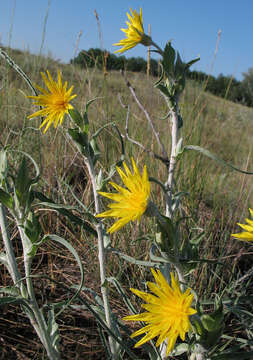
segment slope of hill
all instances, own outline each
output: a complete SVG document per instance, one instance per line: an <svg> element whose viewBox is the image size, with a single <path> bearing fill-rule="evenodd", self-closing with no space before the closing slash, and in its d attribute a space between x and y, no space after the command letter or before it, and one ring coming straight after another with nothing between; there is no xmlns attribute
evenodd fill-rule
<svg viewBox="0 0 253 360"><path fill-rule="evenodd" d="M208 259L218 258L229 264L229 268L218 268L212 269L216 276L210 276L210 265L204 264L193 276L199 279L199 292L204 298L218 290L222 291L236 273L246 271L251 267L250 254L252 249L231 239L230 235L239 220L243 222L249 206L253 207L253 178L220 165L192 151L184 155L178 164L176 177L177 190L189 193L185 198L184 213L189 217L188 230L197 228L206 231L202 246ZM35 108L25 95L31 95L30 90L19 74L0 58L0 107L1 111L0 132L0 142L2 146L10 145L13 149L26 151L33 156L41 168L42 176L40 187L48 196L61 203L79 206L77 199L88 205L91 190L82 161L60 127L56 130L52 127L44 136L38 129L41 120L28 120L27 116L34 112ZM70 64L62 64L49 58L40 57L10 49L9 54L35 84L43 86L40 72L48 70L54 78L59 68L61 71L63 80L74 86L74 92L77 96L72 103L81 112L89 99L98 98L90 107L89 118L93 130L109 122L115 122L125 141L127 159L132 155L148 164L149 175L157 177L164 183L166 175L164 165L149 157L141 148L126 140L125 130L127 116L129 136L153 151L159 152L156 142L143 113L137 105L129 91L122 76L117 72L109 72L107 76L95 69L87 71ZM181 132L184 144L198 145L211 151L221 158L241 169L253 171L252 137L253 133L253 109L227 101L204 92L199 84L189 80L180 102L183 125ZM103 351L94 322L84 309L80 313L72 309L61 315L60 331L63 339L61 345L66 355L66 359L71 359L77 353L90 359L103 359ZM58 217L50 210L41 215L42 228L47 233L56 233L69 239L81 255L86 271L86 280L92 289L98 290L98 271L96 267L96 247L92 239L85 235L82 229L66 222L63 217ZM2 347L1 356L12 354L13 359L23 353L25 358L40 358L42 351L39 342L35 338L32 351L29 336L31 335L28 323L19 317L17 326L16 307L10 307L0 319ZM147 77L141 73L128 73L127 77L136 91L137 96L154 121L164 143L170 148L170 128L166 114L166 106L164 100L153 86L156 79ZM69 284L78 283L79 274L69 255L64 253L53 244L45 244L38 256L38 265L41 273L49 273L51 278L58 280L62 275ZM129 225L124 232L113 237L113 242L124 251L132 250L140 259L145 250L145 242L136 243L136 237L141 238L142 234L151 234L154 225L151 220L144 220L138 228L134 225ZM118 160L121 154L121 143L116 132L109 127L98 137L101 153L100 163L107 172L111 164ZM123 263L110 257L110 274L117 274L126 286L141 282L135 274L138 270L132 265ZM51 299L58 300L64 294L60 288L45 281L43 289ZM158 204L163 202L161 191L156 185L152 185L152 195ZM126 311L115 294L114 305L116 311L125 315ZM3 285L8 284L9 279L4 270L1 274ZM17 250L19 246L18 241L15 237L15 229L11 229ZM229 333L233 336L233 329L228 326ZM67 117L62 126L68 127ZM84 293L85 297L89 298L90 294ZM16 164L15 157L12 164ZM242 258L243 251L246 256Z"/></svg>

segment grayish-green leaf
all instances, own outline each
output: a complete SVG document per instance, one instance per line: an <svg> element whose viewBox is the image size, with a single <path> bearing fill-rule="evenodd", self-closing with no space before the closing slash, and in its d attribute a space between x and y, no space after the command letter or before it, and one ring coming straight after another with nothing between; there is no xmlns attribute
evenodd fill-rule
<svg viewBox="0 0 253 360"><path fill-rule="evenodd" d="M8 166L7 155L7 151L6 149L2 149L0 152L0 186L3 185L3 184L8 172Z"/></svg>
<svg viewBox="0 0 253 360"><path fill-rule="evenodd" d="M136 308L135 308L130 300L129 295L128 297L118 280L114 277L110 277L106 279L113 284L117 290L118 292L121 296L125 304L131 313L136 314L138 313Z"/></svg>
<svg viewBox="0 0 253 360"><path fill-rule="evenodd" d="M141 266L153 267L153 266L157 265L157 263L148 261L144 261L138 260L119 251L113 248L111 248L107 249L111 251L111 252L116 254L125 260L131 263Z"/></svg>
<svg viewBox="0 0 253 360"><path fill-rule="evenodd" d="M43 205L54 209L61 214L69 218L70 221L83 227L86 231L90 233L94 236L97 237L97 232L90 226L88 222L84 221L82 215L82 218L73 214L70 210L78 210L77 208L72 206L60 204L57 204L52 200L40 192L34 191L34 196L41 201L40 205ZM83 215L86 216L93 224L97 224L97 219L94 215L89 212L87 212Z"/></svg>
<svg viewBox="0 0 253 360"><path fill-rule="evenodd" d="M6 253L2 252L0 254L0 263L4 265L8 268L8 261Z"/></svg>
<svg viewBox="0 0 253 360"><path fill-rule="evenodd" d="M50 234L46 236L48 237L48 238L59 243L68 249L72 254L76 260L78 264L80 271L80 275L81 277L79 286L77 291L76 292L70 299L67 303L56 315L57 317L64 309L64 308L68 306L79 294L83 286L84 282L84 272L82 263L80 258L77 252L69 242L57 235L51 234Z"/></svg>
<svg viewBox="0 0 253 360"><path fill-rule="evenodd" d="M193 145L186 145L188 146L184 146L183 150L194 150L208 157L222 165L230 168L239 172L250 175L253 175L253 172L242 170L236 167L230 163L223 160L214 154L210 152L210 151L199 146Z"/></svg>
<svg viewBox="0 0 253 360"><path fill-rule="evenodd" d="M60 337L58 324L56 322L54 311L54 310L52 307L48 312L48 332L49 332L53 347L54 347L57 352L59 352L59 345Z"/></svg>

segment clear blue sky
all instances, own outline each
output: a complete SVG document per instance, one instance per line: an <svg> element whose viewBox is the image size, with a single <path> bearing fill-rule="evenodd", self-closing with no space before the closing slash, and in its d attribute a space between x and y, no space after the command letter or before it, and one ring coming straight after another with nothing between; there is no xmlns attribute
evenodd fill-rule
<svg viewBox="0 0 253 360"><path fill-rule="evenodd" d="M87 50L92 47L101 47L96 20L94 14L95 8L99 16L104 48L112 52L117 49L111 45L125 37L120 28L125 27L126 13L130 8L139 10L142 6L145 33L148 33L148 24L151 24L151 34L154 41L162 47L171 39L173 45L180 53L184 61L188 61L200 54L201 60L193 68L216 76L221 73L234 76L238 79L242 80L242 72L246 72L249 67L253 67L253 0L155 0L130 0L126 1L114 0L51 0L48 15L45 36L45 40L42 53L47 55L50 51L53 58L66 62L73 58L79 32L83 32L80 39L78 51L83 49ZM0 27L0 42L4 45L27 50L33 53L38 53L41 49L43 29L48 6L48 0L0 0L0 7L1 20ZM133 56L146 57L146 47L139 45L133 49L125 53L126 57ZM214 54L216 46L218 30L222 31L217 55L214 62Z"/></svg>

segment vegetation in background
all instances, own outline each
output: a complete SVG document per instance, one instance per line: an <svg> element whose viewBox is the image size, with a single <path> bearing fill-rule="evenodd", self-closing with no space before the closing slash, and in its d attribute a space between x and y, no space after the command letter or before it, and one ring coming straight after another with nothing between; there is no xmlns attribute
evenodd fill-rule
<svg viewBox="0 0 253 360"><path fill-rule="evenodd" d="M187 70L187 78L194 80L204 87L205 90L215 95L232 101L236 103L240 103L253 108L253 69L251 68L245 73L243 73L243 80L241 81L236 80L233 76L225 76L221 74L217 77L212 76L200 71L194 70ZM133 57L117 56L107 51L104 51L98 48L91 48L88 50L82 50L75 58L70 60L71 63L81 66L83 68L94 68L103 69L104 63L104 56L106 53L106 64L107 70L124 70L136 72L146 72L147 63L146 60L141 57ZM157 76L161 73L161 69L159 67L159 61L155 59L151 59L150 66L150 72L153 76Z"/></svg>

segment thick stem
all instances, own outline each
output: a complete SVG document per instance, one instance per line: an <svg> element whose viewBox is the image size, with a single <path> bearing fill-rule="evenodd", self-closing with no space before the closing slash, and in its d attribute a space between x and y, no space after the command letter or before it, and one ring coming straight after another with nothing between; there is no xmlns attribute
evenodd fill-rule
<svg viewBox="0 0 253 360"><path fill-rule="evenodd" d="M168 195L169 201L166 205L166 215L170 218L172 218L172 199L173 191L174 173L176 165L176 149L178 141L178 116L177 111L173 110L171 110L170 114L171 114L170 118L171 124L171 149L170 162L167 181L165 185L168 190Z"/></svg>
<svg viewBox="0 0 253 360"><path fill-rule="evenodd" d="M102 297L104 306L105 316L106 322L108 327L113 331L112 326L112 322L110 306L109 302L108 289L106 286L106 257L104 243L104 239L102 223L98 218L98 224L96 227L98 238L98 255L100 272L101 290ZM101 212L100 204L99 199L99 195L97 192L96 179L96 175L94 167L92 160L89 155L85 156L81 153L84 159L84 162L88 170L90 179L91 179L93 193L95 206L95 210L97 214ZM112 357L116 360L116 341L109 335L109 341ZM74 143L79 153L81 149ZM67 134L71 141L73 139ZM72 120L71 116L70 118L71 122Z"/></svg>
<svg viewBox="0 0 253 360"><path fill-rule="evenodd" d="M167 353L167 346L168 340L166 339L160 346L160 355L162 360L164 360L168 359L168 356L166 355Z"/></svg>
<svg viewBox="0 0 253 360"><path fill-rule="evenodd" d="M170 161L168 173L168 178L165 186L167 190L168 198L168 202L166 202L166 217L172 218L173 213L172 210L173 183L174 181L174 173L176 165L176 148L178 140L178 116L177 111L170 109L171 132L171 148ZM161 358L164 360L168 358L166 354L167 348L167 340L161 345L160 350ZM179 264L173 264L177 272L178 276L180 282L184 282L183 272L181 270Z"/></svg>
<svg viewBox="0 0 253 360"><path fill-rule="evenodd" d="M0 225L3 241L6 254L7 257L8 269L15 285L21 278L21 276L18 270L16 259L11 240L9 235L5 209L4 205L0 204ZM23 286L20 283L19 287Z"/></svg>
<svg viewBox="0 0 253 360"><path fill-rule="evenodd" d="M111 311L109 302L108 289L105 284L106 280L106 257L104 244L103 229L102 224L99 220L96 228L98 236L98 253L100 273L101 288L101 292L103 300L106 322L109 328L112 330L112 326ZM85 158L85 164L87 167L91 181L92 185L96 213L100 213L101 211L99 199L99 196L97 192L96 179L95 170L91 158ZM112 353L113 359L116 359L116 344L114 339L109 336L110 349Z"/></svg>

